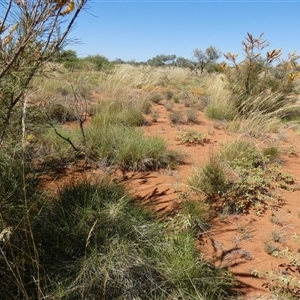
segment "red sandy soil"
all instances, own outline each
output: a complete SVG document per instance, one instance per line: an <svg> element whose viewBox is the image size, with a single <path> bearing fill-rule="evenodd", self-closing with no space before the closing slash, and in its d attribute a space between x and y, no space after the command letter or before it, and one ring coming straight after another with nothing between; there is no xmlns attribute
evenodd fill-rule
<svg viewBox="0 0 300 300"><path fill-rule="evenodd" d="M262 284L267 280L257 278L250 274L252 270L277 270L280 263L285 262L281 259L275 258L264 251L264 241L270 240L272 230L278 230L284 237L284 241L277 246L281 249L289 248L299 251L291 241L291 236L295 233L300 234L300 192L297 188L292 191L281 190L279 191L285 201L284 205L275 209L266 211L263 215L259 216L252 212L245 215L237 215L214 219L208 232L198 240L199 249L204 253L206 258L212 261L218 266L227 267L241 283L240 291L244 294L243 299L260 299L263 295L267 300L270 293ZM206 163L210 154L217 151L223 143L233 140L236 136L226 133L223 129L221 123L216 123L205 118L203 112L199 112L197 124L172 125L169 119L169 113L164 106L163 100L160 104L153 104L153 109L158 112L157 122L151 122L143 128L145 135L155 135L163 137L167 142L170 148L182 151L185 156L183 164L178 166L173 170L163 170L150 172L132 173L123 174L123 182L131 194L137 197L140 202L150 207L160 215L177 212L182 201L180 195L187 190L187 179L192 173L194 165ZM294 177L296 185L300 182L300 159L298 155L300 147L299 135L288 129L281 141L281 147L287 151L281 157L282 172L287 172ZM74 172L72 168L65 170L64 176L55 180L45 178L48 186L54 189L61 185L65 176L74 178L82 177L83 173L93 177L104 172L99 168L87 168L86 164ZM181 143L179 139L179 131L192 129L205 133L211 142L201 145L189 146ZM173 110L183 110L188 109L181 104L174 104ZM280 225L274 225L270 220L272 216L280 219Z"/></svg>

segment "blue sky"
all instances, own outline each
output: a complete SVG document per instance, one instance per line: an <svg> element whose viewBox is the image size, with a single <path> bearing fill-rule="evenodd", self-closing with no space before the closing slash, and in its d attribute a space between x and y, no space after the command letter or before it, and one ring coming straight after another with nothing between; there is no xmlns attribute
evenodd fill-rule
<svg viewBox="0 0 300 300"><path fill-rule="evenodd" d="M214 0L208 1L158 1L154 0L144 1L115 1L89 0L87 9L81 13L76 23L76 27L71 33L69 37L79 39L82 43L68 45L65 49L74 49L79 57L96 54L100 54L111 60L118 58L125 60L145 61L159 54L182 56L191 59L193 54L193 50L197 48L204 50L211 45L216 47L223 53L230 51L234 53L241 52L242 48L241 43L248 32L257 37L264 32L264 38L270 42L269 50L283 48L283 56L286 57L288 53L297 50L300 54L300 1L218 1Z"/></svg>

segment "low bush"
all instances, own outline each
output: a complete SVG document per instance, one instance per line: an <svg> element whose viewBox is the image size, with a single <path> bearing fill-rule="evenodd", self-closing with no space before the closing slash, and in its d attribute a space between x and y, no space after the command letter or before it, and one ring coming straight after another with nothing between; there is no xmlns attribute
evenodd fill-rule
<svg viewBox="0 0 300 300"><path fill-rule="evenodd" d="M169 118L172 124L183 124L185 121L184 115L182 111L172 110L174 111L170 112Z"/></svg>
<svg viewBox="0 0 300 300"><path fill-rule="evenodd" d="M269 159L250 141L239 139L223 147L219 153L211 156L207 164L201 167L197 167L190 178L189 183L193 191L206 199L212 204L216 204L220 205L219 199L222 204L221 209L226 209L227 212L236 213L244 213L252 208L258 215L262 213L269 207L270 203L281 202L281 198L274 193L274 186L290 186L294 182L283 179L280 179L278 173L279 166L275 163L270 163Z"/></svg>
<svg viewBox="0 0 300 300"><path fill-rule="evenodd" d="M85 180L77 183L73 182L60 189L56 198L46 201L40 197L32 210L26 211L22 209L25 219L12 227L6 227L5 233L1 227L0 290L2 299L42 299L46 297L53 299L150 299L167 299L180 297L184 299L225 299L232 294L233 278L224 270L216 268L206 262L196 249L193 236L186 231L179 231L170 223L160 223L148 212L138 207L121 186L111 183L108 179L102 178L89 183Z"/></svg>
<svg viewBox="0 0 300 300"><path fill-rule="evenodd" d="M100 128L93 126L88 128L87 135L87 147L97 154L100 158L105 159L108 164L115 164L126 170L138 170L142 171L149 170L156 170L160 168L170 167L182 161L182 156L177 152L168 150L165 140L159 137L145 137L140 130L133 128L127 128L119 125L100 127Z"/></svg>

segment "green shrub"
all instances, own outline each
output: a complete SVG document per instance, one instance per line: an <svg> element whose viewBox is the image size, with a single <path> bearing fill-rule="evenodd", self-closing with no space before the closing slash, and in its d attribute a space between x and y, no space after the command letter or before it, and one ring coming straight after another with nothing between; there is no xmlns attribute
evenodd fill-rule
<svg viewBox="0 0 300 300"><path fill-rule="evenodd" d="M93 124L99 126L115 125L132 126L141 126L145 124L145 120L143 114L149 111L149 102L145 101L113 101L115 102L107 101L103 101L92 121Z"/></svg>
<svg viewBox="0 0 300 300"><path fill-rule="evenodd" d="M206 136L206 135L191 129L186 131L181 131L179 134L181 143L190 145L201 144L209 143L209 139Z"/></svg>
<svg viewBox="0 0 300 300"><path fill-rule="evenodd" d="M271 204L276 202L280 204L281 200L274 192L274 186L283 186L287 188L294 183L293 180L287 180L281 179L277 164L271 164L270 162L254 144L246 140L239 139L221 148L219 153L210 158L209 162L202 167L197 167L189 180L190 185L192 190L208 200L212 204L216 199L221 200L223 209L230 213L244 213L252 208L258 216L265 211Z"/></svg>
<svg viewBox="0 0 300 300"><path fill-rule="evenodd" d="M45 204L34 222L33 230L40 255L40 263L47 282L47 295L54 298L75 299L87 298L92 299L167 299L181 296L184 299L210 299L221 298L225 299L232 293L231 288L234 282L231 276L224 270L213 267L204 260L202 256L198 254L192 234L185 232L173 232L174 228L158 222L152 215L136 206L131 198L125 193L123 188L103 179L92 184L85 181L68 185L59 191L58 199Z"/></svg>
<svg viewBox="0 0 300 300"><path fill-rule="evenodd" d="M206 107L204 111L205 114L207 118L217 120L226 120L228 121L233 120L236 115L236 110L232 102L222 99L224 100L218 101L210 101L210 102Z"/></svg>
<svg viewBox="0 0 300 300"><path fill-rule="evenodd" d="M281 154L281 152L279 148L279 147L272 145L270 146L269 146L263 149L263 155L269 159L271 161L275 161L279 159Z"/></svg>
<svg viewBox="0 0 300 300"><path fill-rule="evenodd" d="M253 157L253 160L256 156L255 162L259 165L264 163L262 154L260 151L252 141L243 138L239 138L230 143L225 144L221 149L219 155L221 160L224 161L232 166L234 165L235 161L239 161L239 160L244 158L245 157Z"/></svg>
<svg viewBox="0 0 300 300"><path fill-rule="evenodd" d="M128 128L118 125L102 127L91 126L87 131L87 144L88 148L97 153L100 158L105 159L108 164L118 164L122 169L129 170L139 170L143 171L148 170L155 170L161 168L170 167L180 162L182 158L180 154L173 151L167 150L166 142L161 137L144 137L141 131L133 128Z"/></svg>
<svg viewBox="0 0 300 300"><path fill-rule="evenodd" d="M245 39L242 43L243 47L243 52L245 59L240 63L236 62L238 56L231 53L224 54L225 58L232 64L228 67L225 62L219 66L226 76L227 86L232 92L234 97L234 104L241 116L253 112L269 113L283 108L290 105L290 101L287 97L293 90L295 86L294 81L298 57L295 53L289 55L288 61L284 61L275 66L274 65L281 57L281 49L277 50L267 51L266 56L263 58L262 51L269 45L267 41L263 39L263 33L257 39L248 33Z"/></svg>
<svg viewBox="0 0 300 300"><path fill-rule="evenodd" d="M224 167L221 163L216 157L212 156L204 167L197 167L194 171L192 175L189 179L189 184L193 190L198 194L203 194L208 197L215 197L219 195L223 195L227 190L228 181Z"/></svg>
<svg viewBox="0 0 300 300"><path fill-rule="evenodd" d="M105 57L97 54L98 55L90 55L82 59L85 62L87 62L94 65L95 70L99 71L102 70L108 70L113 68L114 66L115 65L111 62Z"/></svg>

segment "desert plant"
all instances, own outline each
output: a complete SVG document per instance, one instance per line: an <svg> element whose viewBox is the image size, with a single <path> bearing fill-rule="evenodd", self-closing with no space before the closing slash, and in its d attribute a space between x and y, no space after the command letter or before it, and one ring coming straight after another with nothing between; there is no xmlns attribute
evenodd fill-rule
<svg viewBox="0 0 300 300"><path fill-rule="evenodd" d="M185 122L184 117L184 115L182 111L173 110L170 114L169 117L172 124L181 124Z"/></svg>
<svg viewBox="0 0 300 300"><path fill-rule="evenodd" d="M147 99L150 101L155 103L159 103L160 101L164 99L163 95L158 93L156 93L152 95Z"/></svg>
<svg viewBox="0 0 300 300"><path fill-rule="evenodd" d="M0 101L1 111L0 134L0 144L2 145L7 135L8 130L14 130L10 125L10 121L15 115L18 108L18 104L24 100L24 94L28 89L33 78L39 73L45 70L46 63L54 58L58 50L64 46L67 36L70 31L75 20L87 1L83 0L76 1L76 6L74 1L64 1L64 2L36 0L34 1L5 1L2 5L0 31L3 36L0 51L0 59L2 67L0 71ZM65 24L66 19L65 15L72 13L72 15Z"/></svg>
<svg viewBox="0 0 300 300"><path fill-rule="evenodd" d="M221 56L221 52L216 48L212 46L210 46L204 51L203 51L199 49L195 49L193 53L194 58L197 60L196 67L200 69L201 75L203 72L205 67L210 64L215 63L220 56Z"/></svg>
<svg viewBox="0 0 300 300"><path fill-rule="evenodd" d="M173 110L173 106L174 106L172 101L166 101L165 105L164 103L164 107L165 107L167 111L172 111Z"/></svg>
<svg viewBox="0 0 300 300"><path fill-rule="evenodd" d="M107 59L107 58L101 55L97 54L98 55L89 55L81 60L83 60L83 62L87 62L93 65L95 70L97 71L104 70L108 70L113 68L114 64Z"/></svg>
<svg viewBox="0 0 300 300"><path fill-rule="evenodd" d="M196 167L192 175L188 181L190 186L192 190L198 194L203 194L209 198L213 197L217 197L218 195L222 195L227 191L228 180L226 174L225 169L220 160L215 156L211 155L208 162L205 166L201 167Z"/></svg>
<svg viewBox="0 0 300 300"><path fill-rule="evenodd" d="M286 65L293 65L295 70L295 63L299 57L296 53L290 54L287 62L278 64L275 68L273 64L281 58L281 50L274 50L266 52L266 57L262 57L262 50L269 46L268 41L263 39L263 34L256 38L248 32L247 35L242 43L243 47L243 52L245 59L238 64L237 59L238 55L235 55L229 52L223 55L232 65L227 67L226 63L220 64L220 69L225 73L229 89L233 92L235 105L238 109L241 115L252 111L254 104L246 99L261 95L261 97L266 97L271 93L277 93L281 95L276 101L271 101L272 106L269 106L269 101L262 103L257 103L255 110L271 112L279 107L287 101L286 97L293 89L295 79L290 77L292 72ZM251 106L247 106L247 111L244 106L245 102L251 103Z"/></svg>
<svg viewBox="0 0 300 300"><path fill-rule="evenodd" d="M197 252L192 233L174 231L174 224L160 223L147 211L138 206L125 192L123 187L111 182L108 178L97 179L92 184L85 180L70 183L60 189L56 198L49 201L41 200L36 202L35 210L40 213L32 215L32 230L36 240L37 249L40 255L40 284L42 297L36 294L35 284L31 277L30 259L26 255L26 231L6 228L0 232L1 254L1 296L5 299L22 299L24 295L29 299L55 298L76 299L132 299L136 298L149 299L167 299L181 296L185 299L212 299L218 297L225 299L232 294L233 278L224 270L216 268L207 263ZM15 260L9 269L10 253L19 253L19 261ZM13 279L15 274L22 276L23 285L18 287ZM19 264L24 267L21 273L14 272Z"/></svg>
<svg viewBox="0 0 300 300"><path fill-rule="evenodd" d="M271 163L263 155L260 150L251 141L239 139L227 145L223 146L219 153L212 155L207 164L201 167L197 167L193 173L189 181L192 190L208 200L221 200L222 204L222 209L232 213L246 213L251 207L258 216L265 211L269 206L268 202L274 202L275 200L280 204L282 200L274 191L274 186L282 187L283 185L287 188L293 184L293 181L281 181L279 167L276 163Z"/></svg>
<svg viewBox="0 0 300 300"><path fill-rule="evenodd" d="M271 145L263 149L263 155L267 157L269 161L276 161L280 159L281 151L279 147L275 145Z"/></svg>
<svg viewBox="0 0 300 300"><path fill-rule="evenodd" d="M191 129L186 131L181 131L179 134L181 143L190 145L194 145L198 144L202 145L206 143L209 143L209 139L206 136L206 135Z"/></svg>
<svg viewBox="0 0 300 300"><path fill-rule="evenodd" d="M171 100L173 97L174 93L172 91L168 90L165 92L165 96L166 100Z"/></svg>
<svg viewBox="0 0 300 300"><path fill-rule="evenodd" d="M269 271L263 270L253 270L252 273L255 277L264 278L266 280L263 285L265 288L271 291L275 294L282 296L282 299L298 299L300 294L299 282L300 276L300 272L299 268L300 264L299 259L299 253L291 251L288 248L284 250L280 250L275 247L275 251L269 251L272 255L278 258L284 259L286 261L279 264L277 269L273 269ZM295 242L299 242L299 237L296 233L291 237ZM269 250L273 250L271 246Z"/></svg>
<svg viewBox="0 0 300 300"><path fill-rule="evenodd" d="M145 137L140 130L133 128L128 128L118 125L112 125L101 128L94 126L87 127L87 147L100 158L105 160L108 165L117 165L123 169L127 170L144 171L174 166L182 161L182 155L179 153L174 151L168 150L165 140L159 137Z"/></svg>
<svg viewBox="0 0 300 300"><path fill-rule="evenodd" d="M192 108L191 108L187 110L186 113L187 118L187 122L196 123L198 122L198 111L196 109Z"/></svg>
<svg viewBox="0 0 300 300"><path fill-rule="evenodd" d="M231 98L224 98L213 101L210 101L208 105L206 106L204 111L206 116L210 119L219 120L224 120L229 121L233 120L237 113L235 108L234 105L230 99Z"/></svg>

